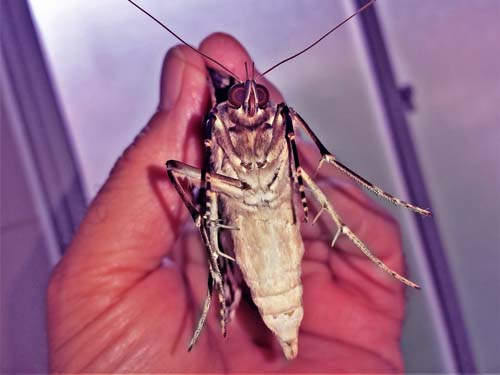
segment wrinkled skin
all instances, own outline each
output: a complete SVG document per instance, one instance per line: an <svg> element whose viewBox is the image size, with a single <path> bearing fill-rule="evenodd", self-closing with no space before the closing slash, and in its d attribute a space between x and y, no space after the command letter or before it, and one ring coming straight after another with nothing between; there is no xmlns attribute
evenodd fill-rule
<svg viewBox="0 0 500 375"><path fill-rule="evenodd" d="M335 230L333 224L324 214L315 226L303 225L303 234L306 250L303 266L304 304L305 316L300 330L298 358L292 361L285 360L278 344L262 323L256 309L247 301L243 301L225 339L221 336L215 299L208 323L192 353L186 351L206 290L207 271L203 248L195 228L184 224L190 219L176 192L167 179L164 166L166 160L175 159L199 166L201 161L200 140L202 118L210 106L203 58L185 47L177 47L168 53L163 67L159 110L113 168L109 178L93 202L66 254L53 272L48 292L48 313L51 372L121 372L148 373L171 372L315 372L402 372L403 368L399 341L404 310L404 294L402 285L378 269L345 236L339 239L334 249L328 247ZM357 187L328 167L323 167L317 179L344 220L384 262L398 272L403 271L403 260L398 229L393 220L372 204ZM225 34L213 34L202 43L201 49L244 77L244 60L252 61L238 42ZM319 155L308 145L302 144L304 164L314 167ZM266 82L276 103L282 101L280 94Z"/></svg>

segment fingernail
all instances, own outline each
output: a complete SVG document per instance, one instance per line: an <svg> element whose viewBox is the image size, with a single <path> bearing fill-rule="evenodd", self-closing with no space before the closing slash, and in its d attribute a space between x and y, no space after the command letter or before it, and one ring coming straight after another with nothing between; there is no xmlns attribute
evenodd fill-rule
<svg viewBox="0 0 500 375"><path fill-rule="evenodd" d="M169 50L165 58L162 70L160 88L160 102L159 106L160 110L169 110L174 107L179 97L181 90L185 65L184 55L181 48L178 46Z"/></svg>

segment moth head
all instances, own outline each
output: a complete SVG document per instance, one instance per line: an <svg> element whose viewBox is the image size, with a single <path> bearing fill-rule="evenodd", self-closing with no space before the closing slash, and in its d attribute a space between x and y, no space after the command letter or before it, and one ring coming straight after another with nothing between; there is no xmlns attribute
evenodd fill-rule
<svg viewBox="0 0 500 375"><path fill-rule="evenodd" d="M266 107L269 103L269 92L265 86L256 83L255 80L246 80L245 83L237 83L231 87L228 93L228 100L231 105L236 108L243 108L243 110L247 116L252 117L256 114L258 110Z"/></svg>

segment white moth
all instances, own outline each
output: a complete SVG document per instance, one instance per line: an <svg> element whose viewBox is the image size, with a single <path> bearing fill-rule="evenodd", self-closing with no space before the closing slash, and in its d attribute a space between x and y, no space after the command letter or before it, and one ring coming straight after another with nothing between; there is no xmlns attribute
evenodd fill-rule
<svg viewBox="0 0 500 375"><path fill-rule="evenodd" d="M226 335L226 325L233 317L241 297L239 272L243 278L266 326L275 334L287 359L296 358L298 351L298 332L303 317L301 271L301 264L304 248L294 202L294 193L300 194L306 221L308 211L304 186L308 187L313 197L321 206L321 212L327 212L337 227L332 243L332 247L340 235L345 235L371 260L385 271L408 286L419 288L419 286L390 269L370 251L367 247L344 223L318 186L300 165L294 130L298 127L311 137L321 153L320 165L325 162L333 165L369 190L397 205L405 207L422 215L430 215L429 211L409 204L383 191L342 164L329 152L305 122L294 110L283 103L276 105L269 100L269 93L266 87L257 83L252 74L243 81L221 64L198 51L206 58L214 62L229 74L210 69L213 107L206 118L204 142L205 154L202 170L174 160L167 161L168 175L199 228L207 253L209 273L208 290L202 314L189 345L190 351L200 335L210 307L213 291L217 293L220 306L222 333ZM327 33L314 43L294 56L304 52L374 2L373 0ZM179 182L185 178L190 185L200 187L197 198ZM289 58L270 68L259 77L281 64ZM155 19L159 23L180 40L172 31ZM129 0L133 4L147 14L144 10Z"/></svg>

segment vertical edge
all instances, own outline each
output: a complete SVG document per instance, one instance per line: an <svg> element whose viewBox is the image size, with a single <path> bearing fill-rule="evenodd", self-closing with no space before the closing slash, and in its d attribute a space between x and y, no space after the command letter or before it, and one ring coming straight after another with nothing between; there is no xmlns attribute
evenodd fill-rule
<svg viewBox="0 0 500 375"><path fill-rule="evenodd" d="M397 161L411 201L421 207L432 207L429 195L426 188L414 144L405 115L405 107L400 95L376 13L375 7L372 6L360 15L363 35L370 62L382 103L388 130L395 152L398 157ZM423 247L424 254L430 269L447 332L452 349L456 368L460 373L476 373L476 367L474 361L454 284L436 222L432 219L414 215L414 219ZM354 0L355 6L359 8L365 4L367 0Z"/></svg>
<svg viewBox="0 0 500 375"><path fill-rule="evenodd" d="M30 190L39 192L33 198L43 200L43 205L48 213L48 218L61 255L71 238L85 211L86 201L77 164L66 128L64 118L55 93L27 2L23 0L3 0L1 16L2 80L2 100L10 107L5 110L16 120L15 136L24 156L25 167L32 172Z"/></svg>

